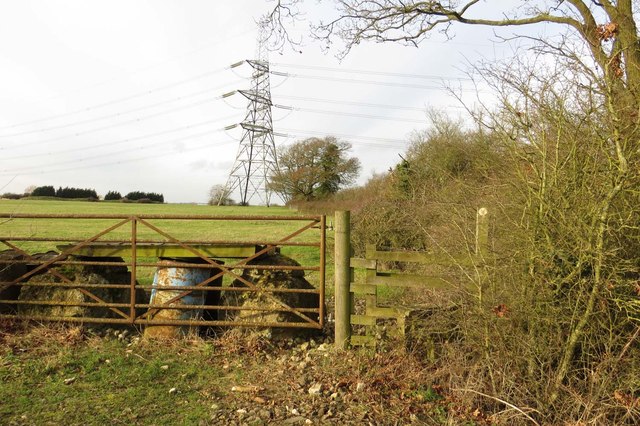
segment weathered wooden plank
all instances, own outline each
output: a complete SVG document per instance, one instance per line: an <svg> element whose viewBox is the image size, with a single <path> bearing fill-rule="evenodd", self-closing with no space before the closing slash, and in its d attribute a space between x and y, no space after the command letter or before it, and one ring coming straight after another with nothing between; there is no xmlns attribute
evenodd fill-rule
<svg viewBox="0 0 640 426"><path fill-rule="evenodd" d="M351 316L350 320L352 325L374 326L376 325L376 322L377 318L368 316L366 315L351 315Z"/></svg>
<svg viewBox="0 0 640 426"><path fill-rule="evenodd" d="M365 275L366 279L368 279L376 276L377 272L375 269L366 269L365 271Z"/></svg>
<svg viewBox="0 0 640 426"><path fill-rule="evenodd" d="M366 295L364 296L365 302L365 309L368 314L370 310L375 308L376 306L377 308L377 297L374 293L374 295Z"/></svg>
<svg viewBox="0 0 640 426"><path fill-rule="evenodd" d="M367 284L378 285L386 285L392 287L415 288L442 289L451 289L452 285L448 281L441 277L394 273L378 273L376 276L367 278Z"/></svg>
<svg viewBox="0 0 640 426"><path fill-rule="evenodd" d="M352 335L350 339L350 341L351 345L358 346L375 346L376 342L374 336L366 336Z"/></svg>
<svg viewBox="0 0 640 426"><path fill-rule="evenodd" d="M400 315L397 319L396 329L397 327L398 336L404 337L405 336L406 324L406 319L409 312L409 310L407 310L404 315Z"/></svg>
<svg viewBox="0 0 640 426"><path fill-rule="evenodd" d="M371 307L367 306L366 315L378 318L395 318L406 315L408 309L400 307L378 307L380 306Z"/></svg>
<svg viewBox="0 0 640 426"><path fill-rule="evenodd" d="M371 260L375 260L376 258L375 254L377 249L375 245L373 244L366 244L365 247L365 258Z"/></svg>
<svg viewBox="0 0 640 426"><path fill-rule="evenodd" d="M404 315L404 308L399 308L388 306L382 307L384 306L377 306L370 309L367 307L367 315L378 318L396 318L401 315Z"/></svg>
<svg viewBox="0 0 640 426"><path fill-rule="evenodd" d="M257 246L241 244L235 245L197 245L189 245L204 257L213 258L245 258L252 255L256 252ZM92 257L129 257L132 253L131 244L124 244L94 243L83 247L73 252L73 255ZM178 245L172 244L148 244L144 243L136 245L136 253L137 257L170 257L174 258L189 257L197 257L194 253ZM73 247L70 245L59 245L57 248L63 251Z"/></svg>
<svg viewBox="0 0 640 426"><path fill-rule="evenodd" d="M351 284L350 289L351 292L360 295L375 295L376 293L376 287L375 285L367 284Z"/></svg>
<svg viewBox="0 0 640 426"><path fill-rule="evenodd" d="M352 268L368 269L376 269L377 265L377 261L375 260L369 259L355 258L351 258L350 260L350 264Z"/></svg>
<svg viewBox="0 0 640 426"><path fill-rule="evenodd" d="M435 264L447 266L459 266L457 265L467 266L473 264L473 258L467 254L461 255L456 255L452 256L445 253L412 252L410 251L375 251L375 253L371 253L367 255L379 261L398 262L408 262L424 264Z"/></svg>
<svg viewBox="0 0 640 426"><path fill-rule="evenodd" d="M404 332L398 327L392 327L386 330L386 332L387 336L395 338L403 338L404 336Z"/></svg>
<svg viewBox="0 0 640 426"><path fill-rule="evenodd" d="M395 308L389 307L376 307L378 306L370 308L372 309L367 309L367 315L372 316L378 318L394 318L398 316L398 313Z"/></svg>

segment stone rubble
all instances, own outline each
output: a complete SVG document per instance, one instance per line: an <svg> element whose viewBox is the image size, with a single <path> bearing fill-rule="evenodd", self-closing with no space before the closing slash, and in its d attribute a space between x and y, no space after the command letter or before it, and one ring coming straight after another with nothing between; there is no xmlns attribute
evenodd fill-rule
<svg viewBox="0 0 640 426"><path fill-rule="evenodd" d="M221 402L212 405L210 424L241 425L318 425L322 424L380 426L388 424L376 420L374 414L367 411L357 400L357 394L367 392L367 383L360 381L352 384L338 383L325 383L315 380L312 371L307 371L314 368L318 359L327 355L333 349L330 340L317 342L312 339L307 341L292 340L285 345L289 347L283 355L265 355L276 371L284 377L295 371L295 376L290 378L290 387L299 391L288 405L269 399L267 390L246 385L243 390L250 389L261 394L267 392L263 397L253 397L250 402L235 401L226 406ZM419 418L414 415L395 424L423 424Z"/></svg>

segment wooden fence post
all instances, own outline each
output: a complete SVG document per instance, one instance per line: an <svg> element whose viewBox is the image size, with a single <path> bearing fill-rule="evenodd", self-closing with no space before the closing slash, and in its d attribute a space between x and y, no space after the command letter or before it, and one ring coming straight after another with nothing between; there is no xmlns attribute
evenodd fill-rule
<svg viewBox="0 0 640 426"><path fill-rule="evenodd" d="M351 251L350 238L350 211L336 211L335 214L335 316L335 345L337 349L346 349L349 345L351 334L351 326L350 322L351 308L350 283L351 279L350 264Z"/></svg>

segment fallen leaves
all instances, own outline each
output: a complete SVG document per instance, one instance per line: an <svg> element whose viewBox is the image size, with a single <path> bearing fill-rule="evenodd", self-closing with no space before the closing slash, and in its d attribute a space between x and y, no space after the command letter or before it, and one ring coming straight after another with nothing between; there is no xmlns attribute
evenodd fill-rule
<svg viewBox="0 0 640 426"><path fill-rule="evenodd" d="M636 398L620 390L616 390L613 395L614 399L619 403L624 406L628 408L632 408L636 405L640 404L640 398Z"/></svg>
<svg viewBox="0 0 640 426"><path fill-rule="evenodd" d="M492 308L492 312L499 318L503 318L507 316L509 312L509 311L508 307L504 304L500 304L498 305L497 305Z"/></svg>

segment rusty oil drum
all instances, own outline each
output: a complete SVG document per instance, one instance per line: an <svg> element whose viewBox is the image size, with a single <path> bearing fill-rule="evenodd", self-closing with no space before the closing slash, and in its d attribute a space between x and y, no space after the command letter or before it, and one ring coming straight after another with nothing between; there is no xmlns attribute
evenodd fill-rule
<svg viewBox="0 0 640 426"><path fill-rule="evenodd" d="M174 287L195 286L211 277L211 269L167 266L159 266L154 275L153 286L162 287ZM183 326L150 325L145 328L145 337L176 338L182 337L191 333L197 333L197 327ZM203 313L202 309L161 309L149 316L149 320L201 320ZM180 295L184 291L174 288L165 290L154 288L151 293L150 305L161 305ZM172 302L169 306L193 305L200 306L205 304L206 296L204 291L191 291L190 293ZM160 264L171 264L175 261L161 260Z"/></svg>

